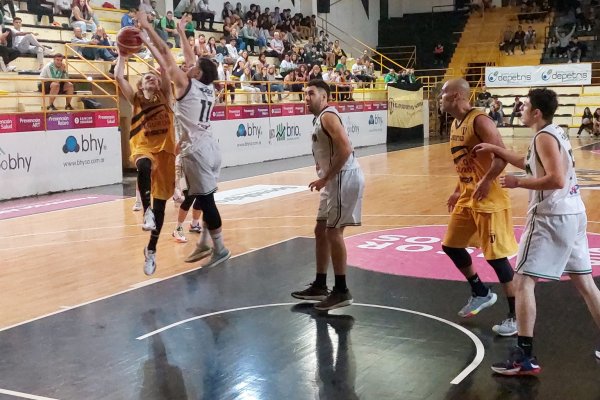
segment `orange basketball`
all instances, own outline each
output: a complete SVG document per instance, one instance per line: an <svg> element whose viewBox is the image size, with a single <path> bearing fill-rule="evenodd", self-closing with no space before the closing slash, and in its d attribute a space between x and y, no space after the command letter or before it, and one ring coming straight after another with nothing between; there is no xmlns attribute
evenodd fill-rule
<svg viewBox="0 0 600 400"><path fill-rule="evenodd" d="M120 30L117 35L116 40L117 47L121 55L129 55L137 53L140 51L143 45L143 42L141 38L141 33L140 29L134 27L128 26L130 27L125 27Z"/></svg>

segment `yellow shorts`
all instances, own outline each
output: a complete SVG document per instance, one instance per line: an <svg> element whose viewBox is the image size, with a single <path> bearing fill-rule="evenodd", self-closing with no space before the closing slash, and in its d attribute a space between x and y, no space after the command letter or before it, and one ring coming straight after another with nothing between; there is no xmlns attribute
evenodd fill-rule
<svg viewBox="0 0 600 400"><path fill-rule="evenodd" d="M511 209L507 209L495 212L487 213L475 211L467 207L456 207L451 215L447 231L442 243L446 246L456 248L477 247L482 249L484 256L486 260L493 260L511 256L517 253L518 247L514 234Z"/></svg>
<svg viewBox="0 0 600 400"><path fill-rule="evenodd" d="M167 200L173 196L175 188L176 173L175 172L175 155L164 151L157 153L137 154L135 160L136 161L142 158L146 158L150 159L152 163L151 182L151 194L154 199Z"/></svg>

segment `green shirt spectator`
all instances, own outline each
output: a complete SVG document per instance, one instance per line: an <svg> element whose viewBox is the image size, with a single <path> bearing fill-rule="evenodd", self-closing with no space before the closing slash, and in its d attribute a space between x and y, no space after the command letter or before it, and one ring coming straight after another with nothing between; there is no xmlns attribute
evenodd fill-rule
<svg viewBox="0 0 600 400"><path fill-rule="evenodd" d="M394 69L390 69L388 75L387 73L384 77L384 81L386 84L389 83L396 83L398 80L398 75L395 71Z"/></svg>

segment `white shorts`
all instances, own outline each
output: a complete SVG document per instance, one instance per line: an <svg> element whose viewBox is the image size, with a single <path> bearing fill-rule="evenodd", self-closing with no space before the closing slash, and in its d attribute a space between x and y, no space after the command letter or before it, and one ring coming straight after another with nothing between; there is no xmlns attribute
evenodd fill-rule
<svg viewBox="0 0 600 400"><path fill-rule="evenodd" d="M517 273L548 279L559 280L563 273L576 274L587 274L592 272L586 229L587 225L587 218L585 213L566 215L530 215L520 241L517 262L515 269Z"/></svg>
<svg viewBox="0 0 600 400"><path fill-rule="evenodd" d="M320 194L320 202L317 217L317 221L327 221L327 227L332 228L338 228L348 226L361 226L361 216L362 200L364 188L364 178L361 168L340 171L334 179L330 180Z"/></svg>
<svg viewBox="0 0 600 400"><path fill-rule="evenodd" d="M218 144L212 136L206 135L202 135L194 142L194 147L181 157L183 170L188 191L188 195L207 195L217 191L217 182L219 177L222 157Z"/></svg>

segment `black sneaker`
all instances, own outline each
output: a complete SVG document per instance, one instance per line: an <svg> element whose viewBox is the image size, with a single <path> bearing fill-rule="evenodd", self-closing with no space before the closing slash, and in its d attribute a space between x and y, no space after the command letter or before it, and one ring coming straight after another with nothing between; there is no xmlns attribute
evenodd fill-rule
<svg viewBox="0 0 600 400"><path fill-rule="evenodd" d="M58 109L53 105L49 105L48 107L47 105L47 110L52 111L54 111Z"/></svg>
<svg viewBox="0 0 600 400"><path fill-rule="evenodd" d="M323 311L332 310L334 309L351 305L353 303L353 299L351 294L349 290L344 291L346 292L339 291L334 288L328 296L322 301L318 303L314 306L316 310Z"/></svg>
<svg viewBox="0 0 600 400"><path fill-rule="evenodd" d="M509 359L503 362L494 363L491 368L494 372L503 375L511 376L524 375L536 375L541 372L541 368L536 358L534 357L526 357L522 349L518 347L516 347L511 350Z"/></svg>
<svg viewBox="0 0 600 400"><path fill-rule="evenodd" d="M315 285L315 281L314 283L309 284L307 289L300 291L292 292L291 296L297 299L305 300L322 301L326 299L329 294L329 292L326 286L323 287Z"/></svg>

